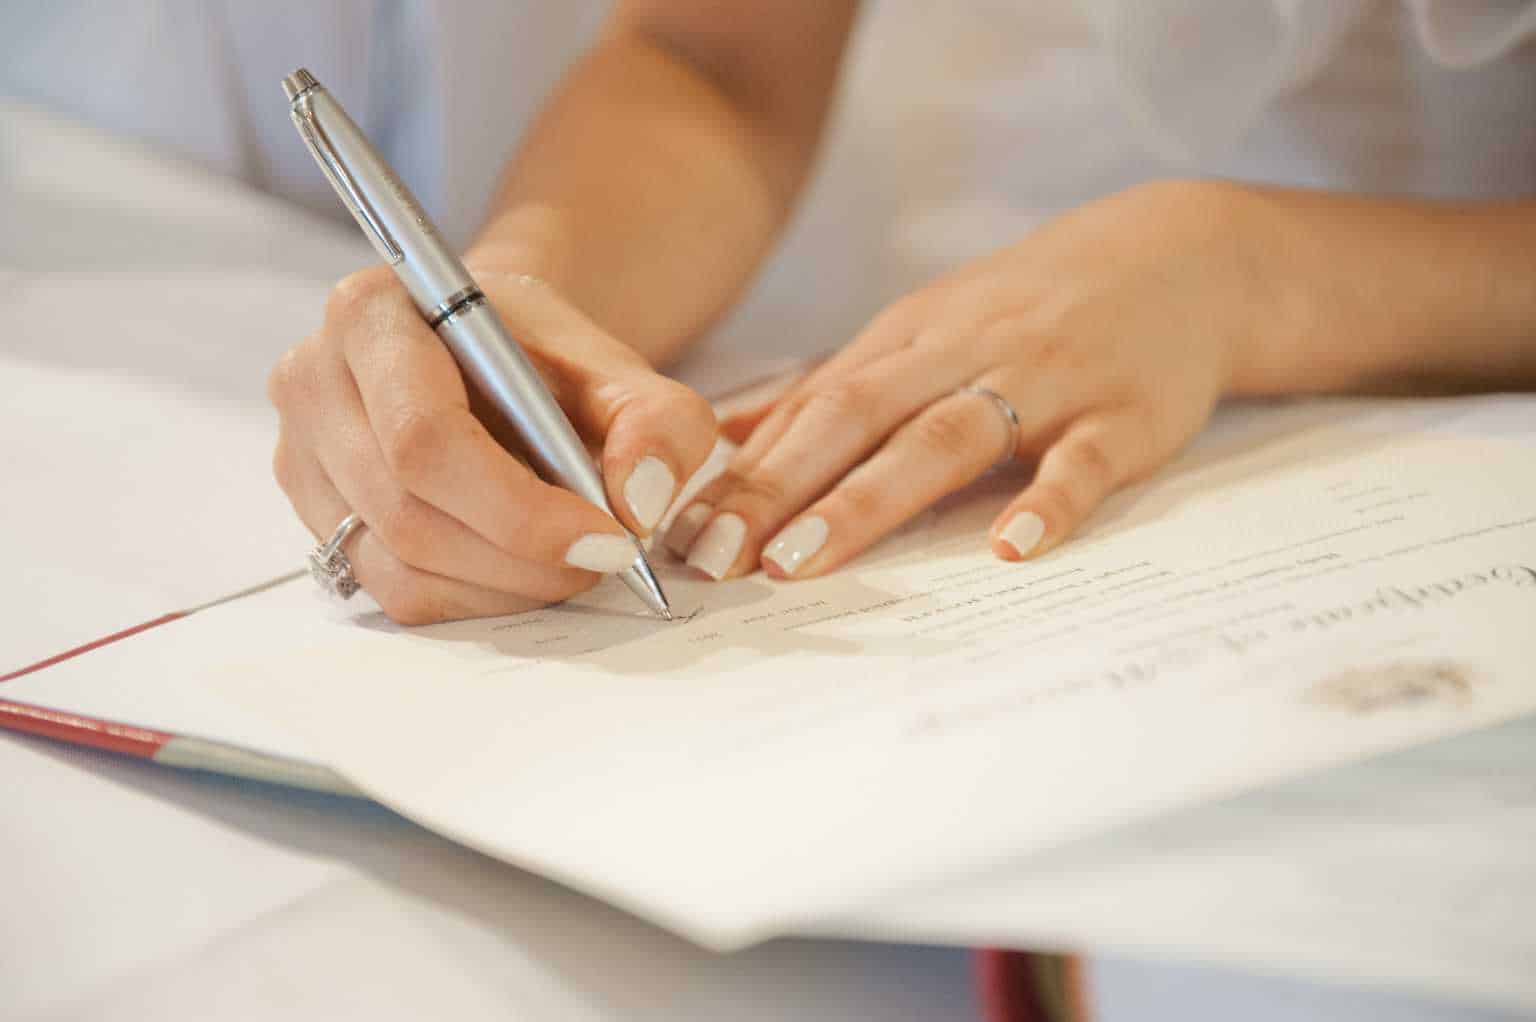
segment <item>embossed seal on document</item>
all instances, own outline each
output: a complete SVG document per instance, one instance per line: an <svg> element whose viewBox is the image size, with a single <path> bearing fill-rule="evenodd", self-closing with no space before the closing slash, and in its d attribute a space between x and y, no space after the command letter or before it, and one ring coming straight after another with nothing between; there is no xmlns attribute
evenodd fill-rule
<svg viewBox="0 0 1536 1022"><path fill-rule="evenodd" d="M1369 667L1351 668L1325 678L1311 687L1304 696L1307 702L1356 714L1366 714L1410 706L1432 703L1454 708L1468 705L1474 697L1475 684L1468 668L1452 661L1433 660L1429 661L1398 661Z"/></svg>

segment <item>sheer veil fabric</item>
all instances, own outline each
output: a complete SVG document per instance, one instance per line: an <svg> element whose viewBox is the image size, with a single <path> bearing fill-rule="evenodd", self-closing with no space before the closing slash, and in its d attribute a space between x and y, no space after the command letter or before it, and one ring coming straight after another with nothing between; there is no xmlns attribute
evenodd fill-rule
<svg viewBox="0 0 1536 1022"><path fill-rule="evenodd" d="M1467 199L1536 195L1536 4L1526 0L1223 0L973 0L941 7L876 2L868 13L850 70L841 128L850 137L834 141L827 177L839 171L838 145L884 146L888 162L876 187L894 192L885 252L903 290L1019 238L1059 211L1156 177L1199 176L1357 192Z"/></svg>
<svg viewBox="0 0 1536 1022"><path fill-rule="evenodd" d="M1016 242L1049 215L1151 178L1202 174L1312 187L1466 198L1536 194L1536 46L1536 1L1486 0L975 0L946 4L865 0L835 116L804 206L745 305L711 343L716 354L800 356L832 348L856 332L882 305L967 260ZM341 0L318 8L301 0L147 0L123 6L56 0L0 13L0 98L14 98L162 148L346 222L344 213L287 124L276 82L297 64L307 64L340 94L451 238L471 238L505 157L564 68L590 42L609 4L600 0L461 0Z"/></svg>
<svg viewBox="0 0 1536 1022"><path fill-rule="evenodd" d="M1232 144L1277 97L1308 82L1334 57L1347 36L1384 4L1371 0L1077 0L1098 30L1106 51L1114 62L1126 97L1156 142L1182 157L1206 155ZM1499 60L1536 32L1536 4L1520 0L1400 0L1408 27L1421 49L1435 63L1448 69L1467 69Z"/></svg>

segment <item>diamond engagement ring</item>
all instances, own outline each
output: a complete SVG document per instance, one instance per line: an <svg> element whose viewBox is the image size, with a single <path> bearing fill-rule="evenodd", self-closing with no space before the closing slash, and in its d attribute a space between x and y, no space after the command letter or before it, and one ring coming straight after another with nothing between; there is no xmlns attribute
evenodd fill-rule
<svg viewBox="0 0 1536 1022"><path fill-rule="evenodd" d="M308 555L308 563L310 574L321 587L331 594L345 600L354 595L359 589L351 563L342 549L343 544L355 532L365 524L355 512L346 516L326 542L315 547Z"/></svg>
<svg viewBox="0 0 1536 1022"><path fill-rule="evenodd" d="M1019 416L1009 401L995 391L975 384L958 388L957 393L977 395L989 399L998 410L1008 433L1008 442L1003 454L998 460L997 465L1001 466L1014 460L1019 445L1021 426Z"/></svg>

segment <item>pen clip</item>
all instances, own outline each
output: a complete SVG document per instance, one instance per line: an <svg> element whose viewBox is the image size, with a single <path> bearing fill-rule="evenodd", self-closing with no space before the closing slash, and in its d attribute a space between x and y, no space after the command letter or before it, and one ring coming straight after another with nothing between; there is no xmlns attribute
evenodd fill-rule
<svg viewBox="0 0 1536 1022"><path fill-rule="evenodd" d="M316 119L308 95L300 95L292 105L293 119L303 139L325 175L364 231L380 256L392 266L403 258L403 252L391 236L344 163L339 158L323 127Z"/></svg>

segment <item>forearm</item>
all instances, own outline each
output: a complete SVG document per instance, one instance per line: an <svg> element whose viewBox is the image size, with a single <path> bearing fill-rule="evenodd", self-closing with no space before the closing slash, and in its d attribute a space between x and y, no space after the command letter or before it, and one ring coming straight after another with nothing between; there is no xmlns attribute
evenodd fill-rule
<svg viewBox="0 0 1536 1022"><path fill-rule="evenodd" d="M469 253L472 263L531 273L551 282L597 323L656 363L666 360L723 314L768 252L810 167L826 104L825 94L810 110L763 98L748 87L711 73L638 27L620 21L569 74L510 163L486 224ZM832 79L819 86L830 94Z"/></svg>
<svg viewBox="0 0 1536 1022"><path fill-rule="evenodd" d="M1398 392L1536 388L1536 202L1446 203L1270 189L1242 189L1246 211L1237 214L1261 241L1252 251L1251 278L1272 278L1262 286L1277 313L1250 337L1239 339L1231 389L1238 393Z"/></svg>

